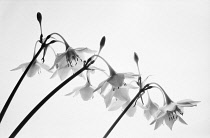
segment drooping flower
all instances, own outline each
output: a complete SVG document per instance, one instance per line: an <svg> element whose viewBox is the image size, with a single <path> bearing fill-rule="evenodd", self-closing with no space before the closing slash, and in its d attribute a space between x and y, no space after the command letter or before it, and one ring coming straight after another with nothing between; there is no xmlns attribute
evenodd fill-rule
<svg viewBox="0 0 210 138"><path fill-rule="evenodd" d="M188 99L179 101L175 103L176 102L173 102L165 92L166 91L163 91L165 98L166 101L163 107L160 107L156 113L154 121L151 122L151 125L155 123L155 129L159 128L162 123L163 125L163 120L167 126L172 130L173 125L176 120L178 119L181 123L186 124L187 124L181 117L182 114L183 116L183 108L186 107L190 107L197 106L197 103L201 102L199 101L195 101ZM161 89L163 90L162 87Z"/></svg>
<svg viewBox="0 0 210 138"><path fill-rule="evenodd" d="M131 100L129 94L129 89L135 89L139 88L132 85L131 86L131 82L130 84L125 84L122 86L118 88L113 89L112 87L109 92L105 95L104 96L103 91L101 94L104 99L105 104L109 111L114 111L120 108L122 108L122 110L124 110L130 102ZM129 110L125 113L130 117L134 115L136 110L136 106L134 104L133 106L129 108Z"/></svg>
<svg viewBox="0 0 210 138"><path fill-rule="evenodd" d="M47 71L53 73L49 70L50 68L48 65L41 63L36 60L35 60L33 64L31 66L28 72L27 73L28 78L29 77L33 77L36 73L40 73L41 72L41 68L42 68ZM27 62L25 63L24 63L13 69L10 71L16 71L14 70L22 69L23 73L24 72L30 63L31 62Z"/></svg>
<svg viewBox="0 0 210 138"><path fill-rule="evenodd" d="M90 97L93 97L93 94L94 88L89 82L85 82L87 83L83 86L76 87L71 93L65 95L68 96L74 93L74 97L75 96L79 94L81 95L81 98L85 101L87 101L92 98Z"/></svg>
<svg viewBox="0 0 210 138"><path fill-rule="evenodd" d="M113 89L119 88L119 87L123 86L124 82L124 81L127 77L129 79L134 78L139 75L137 75L133 73L116 73L111 66L107 63L110 71L110 76L105 80L101 82L98 86L95 91L101 89L101 93L102 92L106 89L109 84L111 85Z"/></svg>
<svg viewBox="0 0 210 138"><path fill-rule="evenodd" d="M156 113L156 117L152 123L151 121L151 125L155 123L155 128L153 129L157 129L162 123L163 125L163 120L167 126L172 130L173 125L176 120L178 119L181 123L186 124L187 124L181 117L180 115L183 115L183 109L178 106L174 103L171 103L171 104L163 106L164 107L159 108L157 112Z"/></svg>
<svg viewBox="0 0 210 138"><path fill-rule="evenodd" d="M148 100L146 106L145 105L146 110L144 110L144 114L147 120L148 120L152 117L155 118L155 114L158 110L158 108L159 106L151 100L150 95L149 97L149 92L148 95Z"/></svg>
<svg viewBox="0 0 210 138"><path fill-rule="evenodd" d="M74 74L76 72L83 67L84 55L84 53L89 53L89 54L97 52L88 48L78 48L74 49L70 47L63 53L60 53L56 55L56 58L53 65L50 69L50 70L56 67L56 71L54 73L51 78L53 78L57 73L61 80L62 80L66 79L70 72L71 70ZM84 77L84 75L82 73L78 76Z"/></svg>
<svg viewBox="0 0 210 138"><path fill-rule="evenodd" d="M88 101L89 100L93 97L93 93L95 88L91 85L89 77L89 73L96 70L105 71L101 69L93 66L90 66L88 71L87 69L87 81L85 85L83 86L75 87L77 88L73 89L73 91L65 95L67 96L72 95L74 92L74 96L78 95L79 93L81 96L81 97L84 101Z"/></svg>

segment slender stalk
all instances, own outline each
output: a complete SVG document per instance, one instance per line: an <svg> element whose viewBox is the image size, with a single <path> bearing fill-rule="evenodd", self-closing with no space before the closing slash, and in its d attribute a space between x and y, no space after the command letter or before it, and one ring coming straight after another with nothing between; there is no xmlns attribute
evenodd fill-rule
<svg viewBox="0 0 210 138"><path fill-rule="evenodd" d="M18 81L10 95L5 104L0 114L0 124L2 120L12 100L16 92L24 78L30 68L34 62L37 58L38 56L44 48L45 46L45 42L46 44L47 38L45 41L41 46L37 53L36 53L31 61L22 75Z"/></svg>
<svg viewBox="0 0 210 138"><path fill-rule="evenodd" d="M145 89L143 88L144 89L140 89L140 90L128 105L119 116L112 125L103 137L103 138L107 138L108 136L117 124L127 111L133 104L139 96Z"/></svg>
<svg viewBox="0 0 210 138"><path fill-rule="evenodd" d="M30 112L22 121L16 128L9 137L11 138L15 137L22 128L28 121L42 106L57 92L70 81L73 79L89 67L93 62L88 63L90 64L87 63L79 70L74 74L64 81L53 90L43 99L33 108Z"/></svg>

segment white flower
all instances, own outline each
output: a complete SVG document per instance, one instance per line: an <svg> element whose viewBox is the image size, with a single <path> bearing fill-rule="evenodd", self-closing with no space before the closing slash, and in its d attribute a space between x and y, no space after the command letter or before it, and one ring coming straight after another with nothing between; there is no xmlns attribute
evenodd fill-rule
<svg viewBox="0 0 210 138"><path fill-rule="evenodd" d="M94 89L92 85L91 84L87 82L84 86L80 86L75 88L71 93L65 95L68 96L74 93L75 95L74 96L78 95L79 93L84 101L87 101L92 98L90 97L93 97L93 93Z"/></svg>
<svg viewBox="0 0 210 138"><path fill-rule="evenodd" d="M122 108L122 110L124 110L130 102L131 101L128 91L129 93L129 89L136 89L139 87L136 87L130 84L125 84L127 85L124 85L118 88L113 89L113 88L105 95L104 96L102 92L102 96L104 99L104 101L106 105L106 107L110 107L107 109L110 111L114 111L120 108ZM136 107L134 103L125 114L131 117L135 114L136 110Z"/></svg>
<svg viewBox="0 0 210 138"><path fill-rule="evenodd" d="M187 124L181 117L180 115L183 115L183 107L191 107L196 106L199 101L195 101L187 99L188 100L183 100L176 103L172 101L171 100L166 102L166 103L163 107L159 108L157 112L156 113L156 117L153 122L150 123L153 124L155 123L155 128L153 129L157 129L162 123L163 125L163 120L167 126L172 130L173 125L176 120L178 119L181 123L186 124Z"/></svg>
<svg viewBox="0 0 210 138"><path fill-rule="evenodd" d="M74 93L74 96L78 95L79 94L80 94L82 99L85 101L86 101L90 100L93 96L94 90L95 88L91 85L90 81L89 76L90 73L94 73L95 70L98 70L103 72L105 71L101 69L93 66L90 66L88 71L87 69L87 81L85 85L83 86L76 87L73 91L65 95L68 96Z"/></svg>
<svg viewBox="0 0 210 138"><path fill-rule="evenodd" d="M101 93L106 89L109 84L112 86L113 90L116 88L116 89L122 86L123 86L124 82L125 79L128 78L134 78L135 76L139 76L132 73L118 73L114 72L116 73L110 73L110 76L105 80L101 82L95 90L95 91L101 89Z"/></svg>
<svg viewBox="0 0 210 138"><path fill-rule="evenodd" d="M148 121L151 117L151 116L155 118L155 114L158 110L158 108L159 106L151 100L150 95L149 97L149 92L148 95L148 101L145 107L147 109L144 110L144 114Z"/></svg>
<svg viewBox="0 0 210 138"><path fill-rule="evenodd" d="M47 71L52 72L48 70L51 68L45 64L43 64L39 62L36 60L35 60L33 64L31 66L27 73L28 78L29 77L33 77L37 72L40 73L41 69L42 68L46 70ZM16 68L15 68L10 71L16 71L14 70L22 69L23 73L24 72L30 63L31 62L26 62L28 63L24 63L20 65Z"/></svg>
<svg viewBox="0 0 210 138"><path fill-rule="evenodd" d="M61 80L62 80L66 79L71 71L74 73L76 72L83 67L84 55L84 53L95 53L96 51L88 49L89 48L78 48L74 49L70 47L63 53L60 53L56 55L56 58L53 65L50 69L50 70L56 67L56 71L54 73L51 78L53 78L57 73ZM84 77L84 75L82 73L78 76Z"/></svg>

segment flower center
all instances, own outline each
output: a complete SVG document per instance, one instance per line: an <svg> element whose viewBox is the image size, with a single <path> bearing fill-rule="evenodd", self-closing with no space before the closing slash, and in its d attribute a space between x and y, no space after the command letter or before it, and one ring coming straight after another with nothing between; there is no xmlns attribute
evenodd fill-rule
<svg viewBox="0 0 210 138"><path fill-rule="evenodd" d="M178 117L177 112L182 115L183 115L183 112L176 106L174 111L167 111L168 117L169 117L169 121L172 120L170 121L175 121Z"/></svg>
<svg viewBox="0 0 210 138"><path fill-rule="evenodd" d="M80 59L81 62L82 60L74 50L68 50L68 52L66 54L66 60L68 64L68 68L70 65L72 67L77 65L77 63ZM74 65L72 64L73 60L75 64Z"/></svg>
<svg viewBox="0 0 210 138"><path fill-rule="evenodd" d="M178 116L175 111L167 111L168 117L169 117L169 121L175 121L178 117Z"/></svg>

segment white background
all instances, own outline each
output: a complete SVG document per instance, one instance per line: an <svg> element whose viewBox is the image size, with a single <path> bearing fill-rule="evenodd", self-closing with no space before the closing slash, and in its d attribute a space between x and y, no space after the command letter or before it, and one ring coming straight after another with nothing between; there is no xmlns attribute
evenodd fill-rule
<svg viewBox="0 0 210 138"><path fill-rule="evenodd" d="M12 72L10 70L25 62L30 61L33 55L33 51L34 45L40 34L39 25L36 19L36 12L41 12L43 16L43 31L45 36L53 32L57 32L64 36L64 37L72 47L87 47L98 51L100 39L105 35L107 39L106 44L101 54L111 65L118 72L132 72L137 73L137 69L133 57L133 51L137 52L139 56L141 74L145 77L149 75L153 75L148 81L153 81L160 84L174 101L185 99L201 100L197 107L190 108L186 108L183 118L189 125L184 125L177 121L175 123L172 132L165 124L156 130L149 123L153 120L147 121L143 114L142 109L138 108L137 112L134 117L124 116L115 129L111 132L110 137L210 137L210 113L209 109L210 85L210 64L209 60L210 28L210 2L207 0L140 0L136 1L132 0L98 1L94 0L86 1L37 1L6 1L0 0L0 53L0 83L1 87L0 94L0 110L2 108L12 90L22 73L21 70ZM77 78L64 87L40 109L24 127L17 136L21 138L72 137L96 138L102 137L121 112L120 110L113 112L108 112L102 98L96 94L94 98L87 102L82 101L81 97L64 96L76 86L86 83L82 78ZM0 138L8 137L13 130L35 105L61 82L58 77L49 80L51 74L43 70L41 74L37 74L32 78L25 78L18 90L0 126ZM101 73L95 73L91 79L95 86L107 77ZM152 101L158 101L162 97L161 93L151 92ZM48 57L46 62L51 66L54 59L52 52L49 50ZM99 59L95 65L107 70L106 65ZM61 46L56 48L62 52L65 47ZM135 95L136 91L132 91L131 95Z"/></svg>

